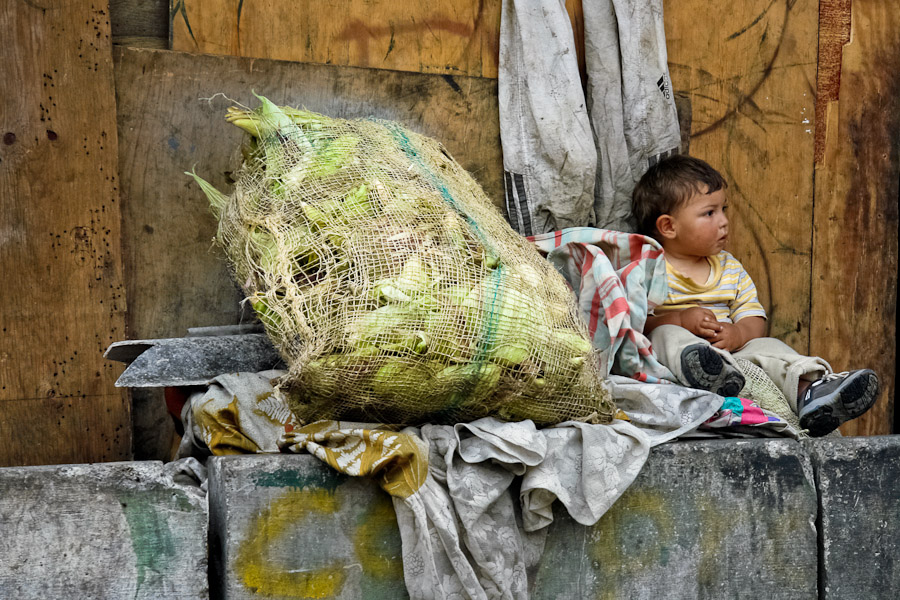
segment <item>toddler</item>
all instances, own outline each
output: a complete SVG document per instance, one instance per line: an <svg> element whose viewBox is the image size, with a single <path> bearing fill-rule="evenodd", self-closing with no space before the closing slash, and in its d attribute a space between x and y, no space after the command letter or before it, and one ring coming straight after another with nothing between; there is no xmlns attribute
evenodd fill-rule
<svg viewBox="0 0 900 600"><path fill-rule="evenodd" d="M801 355L779 340L766 337L766 313L758 301L754 283L739 261L725 250L729 232L726 193L727 184L719 172L704 161L683 155L675 155L659 162L645 173L634 190L632 208L640 233L654 238L663 245L669 289L667 299L648 317L645 330L659 359L685 385L714 392L723 396L736 396L744 386L744 377L735 365L733 357L743 358L759 366L783 392L799 418L801 427L808 430L811 436L822 436L836 429L841 423L859 416L869 409L877 399L879 383L876 374L868 369L835 374L823 359Z"/></svg>

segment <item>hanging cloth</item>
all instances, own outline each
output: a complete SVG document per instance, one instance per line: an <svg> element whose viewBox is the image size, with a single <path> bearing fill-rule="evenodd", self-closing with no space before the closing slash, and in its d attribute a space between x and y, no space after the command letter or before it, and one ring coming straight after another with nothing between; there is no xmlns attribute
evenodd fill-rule
<svg viewBox="0 0 900 600"><path fill-rule="evenodd" d="M681 140L673 92L668 70L661 0L584 0L586 91L581 87L571 23L562 0L502 0L499 77L498 82L501 140L504 158L505 204L509 223L520 233L527 236L578 226L589 226L620 231L635 231L629 204L633 187L648 168L663 157L678 152Z"/></svg>

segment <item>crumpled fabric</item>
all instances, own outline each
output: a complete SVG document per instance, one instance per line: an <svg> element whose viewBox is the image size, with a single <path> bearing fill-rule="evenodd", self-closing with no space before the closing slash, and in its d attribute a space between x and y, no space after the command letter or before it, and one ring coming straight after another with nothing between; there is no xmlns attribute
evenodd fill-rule
<svg viewBox="0 0 900 600"><path fill-rule="evenodd" d="M547 526L553 521L552 504L558 499L576 521L588 525L595 523L636 478L649 454L650 440L634 426L621 420L605 426L571 422L540 430L531 422L509 423L486 417L467 424L407 428L398 433L363 428L340 430L333 421L314 423L284 435L280 449L294 452L309 451L346 475L371 475L392 495L402 540L405 582L411 599L471 598L476 599L528 599L528 569L536 564L542 552Z"/></svg>

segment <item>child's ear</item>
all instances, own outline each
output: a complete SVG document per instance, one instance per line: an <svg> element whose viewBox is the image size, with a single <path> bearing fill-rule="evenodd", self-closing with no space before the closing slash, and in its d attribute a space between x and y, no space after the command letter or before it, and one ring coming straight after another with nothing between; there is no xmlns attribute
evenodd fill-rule
<svg viewBox="0 0 900 600"><path fill-rule="evenodd" d="M675 237L674 220L670 214L663 214L658 217L656 221L656 227L661 237L668 239L672 239Z"/></svg>

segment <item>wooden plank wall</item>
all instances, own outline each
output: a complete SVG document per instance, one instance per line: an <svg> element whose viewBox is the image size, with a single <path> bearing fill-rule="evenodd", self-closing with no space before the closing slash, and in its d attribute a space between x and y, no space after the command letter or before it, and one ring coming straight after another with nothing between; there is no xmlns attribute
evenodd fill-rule
<svg viewBox="0 0 900 600"><path fill-rule="evenodd" d="M120 248L120 216L117 185L117 148L109 17L106 9L86 0L72 0L49 9L27 2L0 3L0 28L5 35L0 54L0 78L6 91L0 97L0 271L3 275L0 299L0 466L121 460L131 457L130 414L125 392L113 386L120 368L101 357L109 343L123 338L125 305Z"/></svg>
<svg viewBox="0 0 900 600"><path fill-rule="evenodd" d="M167 47L171 13L173 45L197 52L236 51L290 59L408 70L454 76L495 77L500 0L457 1L434 7L376 1L242 3L237 0L172 0L172 13L167 1L111 0L113 27L106 7L77 0L51 10L26 3L5 3L0 11L0 24L7 33L0 73L17 91L0 99L0 269L13 284L0 287L0 434L5 438L0 464L28 464L122 459L130 455L129 407L125 394L111 386L121 367L100 358L108 343L126 336L113 100L110 34L123 44ZM691 97L694 121L691 152L719 164L729 177L741 256L755 273L772 316L773 333L802 350L826 356L838 369L867 365L877 368L884 383L883 396L873 413L842 429L848 434L874 434L890 432L896 368L896 302L898 166L900 15L891 4L868 0L757 0L727 5L700 0L664 3L674 86ZM137 216L126 217L137 238L150 235ZM566 2L579 36L581 2ZM137 161L123 170L132 187L141 171ZM192 325L201 323L191 305L180 318ZM173 256L185 250L177 244L163 248L161 256ZM183 201L188 187L168 196L171 202ZM310 24L310 15L322 15L330 24ZM274 55L284 45L300 55ZM301 16L308 35L296 36ZM232 304L221 318L236 319ZM134 311L134 323L150 312ZM204 17L219 25L203 27Z"/></svg>
<svg viewBox="0 0 900 600"><path fill-rule="evenodd" d="M813 248L811 345L813 352L826 356L837 370L868 366L878 371L884 388L878 404L865 416L842 427L843 433L850 435L890 434L892 422L896 425L894 394L896 382L896 316L898 237L898 201L900 197L900 8L896 2L865 0L821 0L820 97L817 126L815 210Z"/></svg>
<svg viewBox="0 0 900 600"><path fill-rule="evenodd" d="M692 111L691 154L709 161L726 176L731 216L730 250L740 258L754 278L769 316L769 334L806 353L809 342L809 307L814 138L813 131L817 25L816 0L750 0L740 3L722 3L703 0L672 0L664 3L667 42L673 86L690 94Z"/></svg>
<svg viewBox="0 0 900 600"><path fill-rule="evenodd" d="M172 0L172 50L275 59L326 64L377 68L417 72L497 78L501 0L456 0L438 3L400 2L395 0L272 0L262 3L244 3L239 0ZM580 64L584 67L582 5L580 0L566 0L565 5L573 23Z"/></svg>
<svg viewBox="0 0 900 600"><path fill-rule="evenodd" d="M244 3L238 0L173 0L172 50L287 60L347 66L356 66L441 74L496 77L499 46L500 0L471 0L436 3L402 2L394 0L272 0L265 2Z"/></svg>

